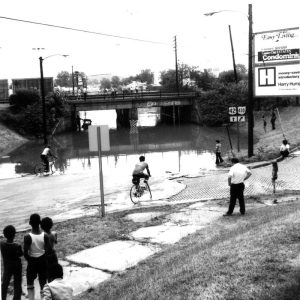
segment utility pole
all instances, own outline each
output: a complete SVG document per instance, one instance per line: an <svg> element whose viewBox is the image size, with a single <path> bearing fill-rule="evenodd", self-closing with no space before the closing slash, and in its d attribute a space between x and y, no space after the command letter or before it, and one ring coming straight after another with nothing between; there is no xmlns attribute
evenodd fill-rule
<svg viewBox="0 0 300 300"><path fill-rule="evenodd" d="M233 66L234 72L235 82L238 83L237 72L236 68L235 59L233 44L231 30L231 26L229 25L228 24L229 28L230 40L231 44L232 56L233 62Z"/></svg>
<svg viewBox="0 0 300 300"><path fill-rule="evenodd" d="M72 94L74 97L74 78L73 65L72 66Z"/></svg>
<svg viewBox="0 0 300 300"><path fill-rule="evenodd" d="M48 144L47 143L47 136L46 119L46 112L45 97L44 84L43 67L43 58L41 57L39 57L40 62L40 66L41 88L42 105L43 119L43 131L44 145Z"/></svg>
<svg viewBox="0 0 300 300"><path fill-rule="evenodd" d="M174 36L174 41L175 57L175 62L176 78L176 85L177 93L179 93L179 87L178 72L178 67L177 52L177 38L178 37Z"/></svg>
<svg viewBox="0 0 300 300"><path fill-rule="evenodd" d="M248 157L254 156L253 155L253 128L254 124L253 119L253 70L252 66L253 54L252 46L253 32L252 25L253 27L252 12L252 4L248 4L249 11L248 15L249 23L249 47L248 56L249 54L248 61Z"/></svg>

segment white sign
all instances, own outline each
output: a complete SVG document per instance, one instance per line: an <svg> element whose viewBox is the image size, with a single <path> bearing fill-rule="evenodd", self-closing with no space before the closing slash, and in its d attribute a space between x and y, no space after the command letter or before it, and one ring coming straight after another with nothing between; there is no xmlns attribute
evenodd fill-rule
<svg viewBox="0 0 300 300"><path fill-rule="evenodd" d="M296 61L300 59L299 50L300 41L299 40L299 28L291 28L287 29L283 29L263 32L255 33L254 36L255 60L255 64L272 64L280 62L291 62Z"/></svg>
<svg viewBox="0 0 300 300"><path fill-rule="evenodd" d="M300 96L300 63L294 64L271 66L265 66L255 67L255 96L283 96L287 95L294 96Z"/></svg>
<svg viewBox="0 0 300 300"><path fill-rule="evenodd" d="M235 115L237 113L236 108L237 107L229 107L229 114L231 115Z"/></svg>
<svg viewBox="0 0 300 300"><path fill-rule="evenodd" d="M109 129L108 125L91 125L88 127L89 147L89 151L98 151L98 143L97 128L100 127L101 143L101 151L109 151L110 149Z"/></svg>
<svg viewBox="0 0 300 300"><path fill-rule="evenodd" d="M246 106L241 106L239 107L238 108L238 114L240 115L244 115L246 111Z"/></svg>
<svg viewBox="0 0 300 300"><path fill-rule="evenodd" d="M230 122L245 122L246 119L245 116L230 116Z"/></svg>

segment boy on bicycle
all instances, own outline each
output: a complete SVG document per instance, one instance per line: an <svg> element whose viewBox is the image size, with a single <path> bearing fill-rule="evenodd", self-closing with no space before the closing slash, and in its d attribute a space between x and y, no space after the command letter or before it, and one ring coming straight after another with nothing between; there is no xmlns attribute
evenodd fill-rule
<svg viewBox="0 0 300 300"><path fill-rule="evenodd" d="M145 178L146 180L151 176L148 164L145 161L145 156L140 156L139 158L139 162L136 164L132 174L134 180L138 179L137 180L139 183L140 178ZM146 168L148 175L143 172Z"/></svg>
<svg viewBox="0 0 300 300"><path fill-rule="evenodd" d="M41 154L41 159L45 165L45 171L46 173L49 172L49 157L52 157L57 158L56 156L52 154L50 145L47 145L44 149L42 153Z"/></svg>

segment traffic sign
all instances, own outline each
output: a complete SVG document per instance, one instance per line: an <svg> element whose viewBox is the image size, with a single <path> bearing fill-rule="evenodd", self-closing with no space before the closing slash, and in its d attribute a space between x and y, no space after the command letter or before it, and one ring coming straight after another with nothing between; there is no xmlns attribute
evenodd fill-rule
<svg viewBox="0 0 300 300"><path fill-rule="evenodd" d="M239 106L238 109L238 114L240 115L244 115L246 111L246 106Z"/></svg>
<svg viewBox="0 0 300 300"><path fill-rule="evenodd" d="M229 107L229 114L231 115L235 115L237 113L236 108L237 107Z"/></svg>
<svg viewBox="0 0 300 300"><path fill-rule="evenodd" d="M230 122L245 122L246 119L245 116L230 116Z"/></svg>

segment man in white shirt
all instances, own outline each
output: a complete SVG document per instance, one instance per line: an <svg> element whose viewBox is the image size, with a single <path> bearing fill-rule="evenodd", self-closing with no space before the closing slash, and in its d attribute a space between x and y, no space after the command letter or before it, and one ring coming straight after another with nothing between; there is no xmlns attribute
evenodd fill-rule
<svg viewBox="0 0 300 300"><path fill-rule="evenodd" d="M239 199L240 211L240 212L243 216L245 213L245 209L244 194L243 194L245 186L244 181L248 179L252 174L250 170L245 166L239 163L239 160L236 158L232 158L232 161L233 165L230 169L228 176L228 184L230 187L230 202L229 207L227 213L223 215L226 216L231 216L233 212L236 203L236 199Z"/></svg>

